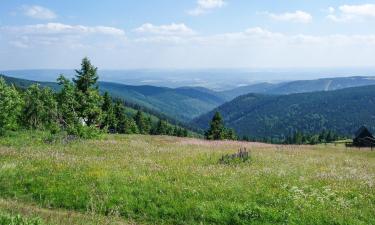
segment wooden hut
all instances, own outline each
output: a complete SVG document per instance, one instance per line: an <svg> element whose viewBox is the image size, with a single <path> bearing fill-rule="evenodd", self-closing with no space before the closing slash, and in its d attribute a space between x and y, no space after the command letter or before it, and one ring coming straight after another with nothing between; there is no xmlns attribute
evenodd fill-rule
<svg viewBox="0 0 375 225"><path fill-rule="evenodd" d="M360 147L375 147L375 139L371 132L364 126L363 126L355 133L355 137L353 140L353 146Z"/></svg>

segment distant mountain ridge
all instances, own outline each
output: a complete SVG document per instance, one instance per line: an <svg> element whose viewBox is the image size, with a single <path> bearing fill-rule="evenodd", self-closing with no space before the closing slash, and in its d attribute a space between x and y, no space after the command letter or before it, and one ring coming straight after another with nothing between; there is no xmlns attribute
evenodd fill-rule
<svg viewBox="0 0 375 225"><path fill-rule="evenodd" d="M375 85L375 77L369 76L357 76L353 77L348 77L328 78L313 80L301 80L272 84L274 83L260 83L241 87L226 91L220 93L229 100L233 99L241 95L252 93L280 95L299 93L313 92L322 91L330 91L353 87L363 86L370 85Z"/></svg>
<svg viewBox="0 0 375 225"><path fill-rule="evenodd" d="M332 91L325 91L284 95L247 94L236 98L232 101L228 102L208 113L195 119L193 123L201 129L206 129L213 115L217 110L221 113L227 126L236 130L237 134L260 138L268 137L281 139L298 131L314 134L326 130L332 130L340 134L347 135L352 135L360 126L365 125L375 131L375 85L371 86L365 86L348 88Z"/></svg>

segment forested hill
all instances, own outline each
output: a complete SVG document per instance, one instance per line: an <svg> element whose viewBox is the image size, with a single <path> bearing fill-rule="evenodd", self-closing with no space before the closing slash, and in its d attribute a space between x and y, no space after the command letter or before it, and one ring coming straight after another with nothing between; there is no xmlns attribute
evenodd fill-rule
<svg viewBox="0 0 375 225"><path fill-rule="evenodd" d="M205 88L189 87L178 88L174 89L170 88L151 86L135 86L106 82L98 82L101 92L107 91L114 97L125 99L129 103L138 105L143 107L166 115L169 117L185 122L189 121L194 118L205 113L206 113L225 102L224 98L220 97L217 93ZM50 87L55 90L58 90L59 86L53 82L40 82L15 78L2 75L3 77L8 83L12 83L21 88L26 88L34 83L38 83L43 87Z"/></svg>
<svg viewBox="0 0 375 225"><path fill-rule="evenodd" d="M99 82L100 88L103 91L108 91L113 96L127 99L127 100L150 108L164 113L169 116L179 119L186 122L215 108L224 103L226 101L214 92L207 89L191 87L177 88L175 89L163 87L149 86L134 86L115 83L103 82Z"/></svg>
<svg viewBox="0 0 375 225"><path fill-rule="evenodd" d="M370 129L375 130L375 86L362 86L364 87L349 88L335 91L295 94L275 96L270 95L252 94L241 96L194 120L194 124L201 128L206 128L215 111L219 111L222 115L227 126L234 129L238 134L252 137L265 138L263 137L282 138L298 131L306 133L317 133L323 130L331 130L343 135L351 135L362 125L367 125Z"/></svg>
<svg viewBox="0 0 375 225"><path fill-rule="evenodd" d="M375 85L375 77L355 76L357 77L346 77L328 78L312 80L300 80L287 82L277 83L260 83L247 86L240 87L235 89L221 92L221 94L230 100L242 95L251 93L266 94L273 94L280 95L297 93L301 93L321 91L330 91L353 87L366 86L371 85Z"/></svg>

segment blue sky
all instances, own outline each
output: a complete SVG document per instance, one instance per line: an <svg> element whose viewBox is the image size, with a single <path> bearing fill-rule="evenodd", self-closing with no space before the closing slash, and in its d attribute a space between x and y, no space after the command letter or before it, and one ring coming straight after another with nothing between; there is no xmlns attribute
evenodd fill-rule
<svg viewBox="0 0 375 225"><path fill-rule="evenodd" d="M82 57L87 56L99 67L107 69L152 68L215 68L322 67L375 67L375 1L344 1L263 0L259 1L241 0L158 0L153 1L139 0L74 1L70 0L59 1L45 0L34 1L16 0L3 0L0 4L0 69L63 68L76 68Z"/></svg>

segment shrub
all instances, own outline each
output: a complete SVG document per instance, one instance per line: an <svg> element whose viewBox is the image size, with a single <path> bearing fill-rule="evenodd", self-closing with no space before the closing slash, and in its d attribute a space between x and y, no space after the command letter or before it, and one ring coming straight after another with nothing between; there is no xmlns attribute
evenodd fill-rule
<svg viewBox="0 0 375 225"><path fill-rule="evenodd" d="M246 148L240 148L238 152L234 154L231 154L223 155L221 159L220 158L220 163L223 164L235 164L242 163L246 162L250 160L250 154L247 150Z"/></svg>

